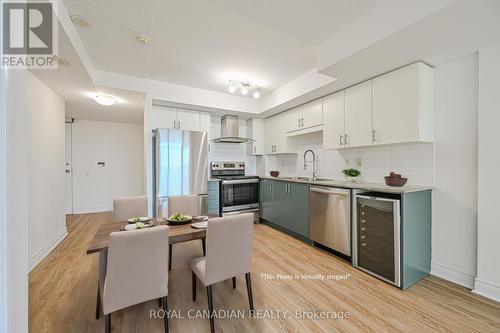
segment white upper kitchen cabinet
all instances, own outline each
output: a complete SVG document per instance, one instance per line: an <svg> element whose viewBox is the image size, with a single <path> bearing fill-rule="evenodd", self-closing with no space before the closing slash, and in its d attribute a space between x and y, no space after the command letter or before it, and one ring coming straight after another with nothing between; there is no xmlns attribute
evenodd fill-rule
<svg viewBox="0 0 500 333"><path fill-rule="evenodd" d="M385 144L422 141L427 142L433 142L433 123L434 103L433 92L434 88L433 69L422 63L416 63L384 75L372 80L373 102L373 126L374 144Z"/></svg>
<svg viewBox="0 0 500 333"><path fill-rule="evenodd" d="M182 109L178 109L177 115L178 127L177 129L184 130L196 131L200 131L200 112L198 111L194 111Z"/></svg>
<svg viewBox="0 0 500 333"><path fill-rule="evenodd" d="M178 109L160 106L153 106L152 109L151 115L152 128L160 128L175 129L197 131L206 131L210 136L210 114L206 112L201 112L192 110Z"/></svg>
<svg viewBox="0 0 500 333"><path fill-rule="evenodd" d="M299 130L301 128L300 125L301 120L302 116L302 106L299 106L282 113L282 121L284 121L285 132L287 133Z"/></svg>
<svg viewBox="0 0 500 333"><path fill-rule="evenodd" d="M286 135L287 124L286 120L289 119L287 113L286 112L273 116L264 120L264 154L278 154L297 153L297 149L296 145L289 140Z"/></svg>
<svg viewBox="0 0 500 333"><path fill-rule="evenodd" d="M246 129L247 137L255 141L249 142L247 144L247 155L264 155L264 120L257 118L251 118L246 121Z"/></svg>
<svg viewBox="0 0 500 333"><path fill-rule="evenodd" d="M302 130L309 129L313 127L321 126L323 123L323 108L322 99L318 99L295 108L285 112L286 118L284 118L286 125L286 133L297 132L296 134L301 134Z"/></svg>
<svg viewBox="0 0 500 333"><path fill-rule="evenodd" d="M152 128L156 128L177 129L177 110L173 108L153 106L151 110L151 116Z"/></svg>
<svg viewBox="0 0 500 333"><path fill-rule="evenodd" d="M302 110L302 128L307 128L319 126L323 124L323 99L318 99L303 105Z"/></svg>
<svg viewBox="0 0 500 333"><path fill-rule="evenodd" d="M274 127L275 119L274 117L271 117L264 120L264 153L267 154L273 154L275 149L275 140L276 132Z"/></svg>
<svg viewBox="0 0 500 333"><path fill-rule="evenodd" d="M340 91L340 92L327 96L323 98L323 145L324 149L336 149L344 147L345 123L344 96L344 91Z"/></svg>
<svg viewBox="0 0 500 333"><path fill-rule="evenodd" d="M345 90L344 102L345 112L345 132L343 140L343 147L353 147L368 146L372 144L372 95L371 88L372 82L370 80L349 88Z"/></svg>

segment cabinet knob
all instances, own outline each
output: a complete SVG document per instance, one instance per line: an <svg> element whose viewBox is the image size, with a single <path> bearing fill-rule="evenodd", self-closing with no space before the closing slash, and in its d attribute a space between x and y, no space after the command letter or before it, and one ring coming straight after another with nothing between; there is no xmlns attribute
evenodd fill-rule
<svg viewBox="0 0 500 333"><path fill-rule="evenodd" d="M364 247L365 245L366 247L366 243L361 243L360 245Z"/></svg>
<svg viewBox="0 0 500 333"><path fill-rule="evenodd" d="M366 237L367 236L363 235L362 234L361 239L365 239Z"/></svg>

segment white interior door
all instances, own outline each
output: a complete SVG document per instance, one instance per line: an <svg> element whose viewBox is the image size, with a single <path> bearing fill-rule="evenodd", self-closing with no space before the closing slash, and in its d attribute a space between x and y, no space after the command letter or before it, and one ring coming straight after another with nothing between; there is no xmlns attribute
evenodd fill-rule
<svg viewBox="0 0 500 333"><path fill-rule="evenodd" d="M66 123L65 126L65 166L66 188L66 214L73 214L73 199L72 164L72 123Z"/></svg>

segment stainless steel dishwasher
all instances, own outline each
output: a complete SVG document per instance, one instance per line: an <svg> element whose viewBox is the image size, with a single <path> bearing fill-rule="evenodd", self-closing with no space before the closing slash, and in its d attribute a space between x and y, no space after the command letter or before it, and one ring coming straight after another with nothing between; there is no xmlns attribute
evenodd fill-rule
<svg viewBox="0 0 500 333"><path fill-rule="evenodd" d="M323 186L318 186L312 185L310 188L310 239L319 244L327 247L350 257L351 255L351 228L350 219L351 209L350 190Z"/></svg>

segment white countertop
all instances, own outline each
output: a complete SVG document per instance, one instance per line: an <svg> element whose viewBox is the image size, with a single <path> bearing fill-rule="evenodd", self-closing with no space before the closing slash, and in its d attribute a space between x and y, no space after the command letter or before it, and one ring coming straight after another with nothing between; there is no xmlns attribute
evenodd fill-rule
<svg viewBox="0 0 500 333"><path fill-rule="evenodd" d="M352 182L340 180L322 180L314 181L302 179L282 177L274 177L267 176L259 178L266 179L290 182L305 183L305 184L318 185L343 188L358 189L374 191L394 193L407 193L431 190L434 188L430 186L406 185L401 187L397 187L389 186L384 183L372 183L359 181L355 182Z"/></svg>

